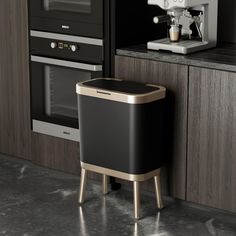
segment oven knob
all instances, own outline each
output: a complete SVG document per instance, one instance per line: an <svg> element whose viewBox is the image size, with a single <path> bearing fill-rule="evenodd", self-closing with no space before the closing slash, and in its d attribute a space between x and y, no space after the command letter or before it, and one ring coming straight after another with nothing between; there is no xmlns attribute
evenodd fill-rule
<svg viewBox="0 0 236 236"><path fill-rule="evenodd" d="M57 43L55 42L51 42L50 47L51 45L52 50L53 49L57 47Z"/></svg>
<svg viewBox="0 0 236 236"><path fill-rule="evenodd" d="M79 48L75 45L71 45L70 47L73 52L74 52Z"/></svg>

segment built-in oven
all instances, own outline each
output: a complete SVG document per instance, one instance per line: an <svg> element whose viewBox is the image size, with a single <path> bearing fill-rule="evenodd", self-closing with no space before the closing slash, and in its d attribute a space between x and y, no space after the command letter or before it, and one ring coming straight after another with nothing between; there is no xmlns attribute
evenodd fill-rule
<svg viewBox="0 0 236 236"><path fill-rule="evenodd" d="M39 30L69 34L94 37L101 38L103 37L103 0L28 0L29 6L30 24L30 28Z"/></svg>
<svg viewBox="0 0 236 236"><path fill-rule="evenodd" d="M103 76L103 41L99 40L81 37L36 31L30 31L31 39L30 38L31 51L30 60L31 88L31 105L32 127L33 131L41 133L71 140L79 141L78 115L76 89L76 83Z"/></svg>
<svg viewBox="0 0 236 236"><path fill-rule="evenodd" d="M33 131L74 140L79 140L75 85L77 82L101 76L108 77L114 76L114 58L116 47L125 47L129 45L143 43L147 40L158 39L159 27L153 24L153 16L160 13L156 7L152 10L145 0L28 0L29 8L30 55L31 59L30 65L31 95L31 103L32 125Z"/></svg>

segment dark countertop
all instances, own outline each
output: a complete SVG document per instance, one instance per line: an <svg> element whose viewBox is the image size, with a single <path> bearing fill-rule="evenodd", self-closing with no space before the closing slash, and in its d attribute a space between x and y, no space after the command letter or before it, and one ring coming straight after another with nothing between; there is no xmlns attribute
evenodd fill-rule
<svg viewBox="0 0 236 236"><path fill-rule="evenodd" d="M174 53L161 51L161 52L151 50L147 50L146 45L138 45L127 48L119 49L117 51L117 55L121 55L126 56L138 58L145 59L160 61L173 63L201 67L222 70L236 72L236 44L221 44L215 48L202 51L186 55L176 54Z"/></svg>

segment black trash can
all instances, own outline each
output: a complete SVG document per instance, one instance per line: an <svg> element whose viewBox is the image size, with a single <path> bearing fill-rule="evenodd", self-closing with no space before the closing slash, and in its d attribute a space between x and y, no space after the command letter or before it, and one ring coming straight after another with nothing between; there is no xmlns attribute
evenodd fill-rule
<svg viewBox="0 0 236 236"><path fill-rule="evenodd" d="M160 86L131 82L114 79L101 78L87 81L77 84L78 104L79 116L81 165L83 169L132 181L143 181L156 175L155 171L161 167L163 160L163 131L164 133L163 120L164 101L166 91L164 87Z"/></svg>

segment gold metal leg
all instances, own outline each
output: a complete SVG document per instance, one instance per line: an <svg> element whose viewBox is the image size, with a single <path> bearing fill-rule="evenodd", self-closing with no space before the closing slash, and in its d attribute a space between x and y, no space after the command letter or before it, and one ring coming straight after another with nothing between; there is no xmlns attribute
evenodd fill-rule
<svg viewBox="0 0 236 236"><path fill-rule="evenodd" d="M81 179L80 186L79 201L78 199L79 203L83 203L84 201L85 189L86 185L87 173L87 169L86 171L83 167L81 170Z"/></svg>
<svg viewBox="0 0 236 236"><path fill-rule="evenodd" d="M107 194L108 192L108 186L107 188L108 184L108 176L104 174L103 175L102 188L103 194Z"/></svg>
<svg viewBox="0 0 236 236"><path fill-rule="evenodd" d="M135 219L139 219L140 217L140 194L139 183L138 181L134 181L133 183L134 191L134 217Z"/></svg>
<svg viewBox="0 0 236 236"><path fill-rule="evenodd" d="M155 189L156 194L157 206L160 210L161 209L164 207L161 194L161 187L160 174L158 174L158 175L154 177Z"/></svg>

